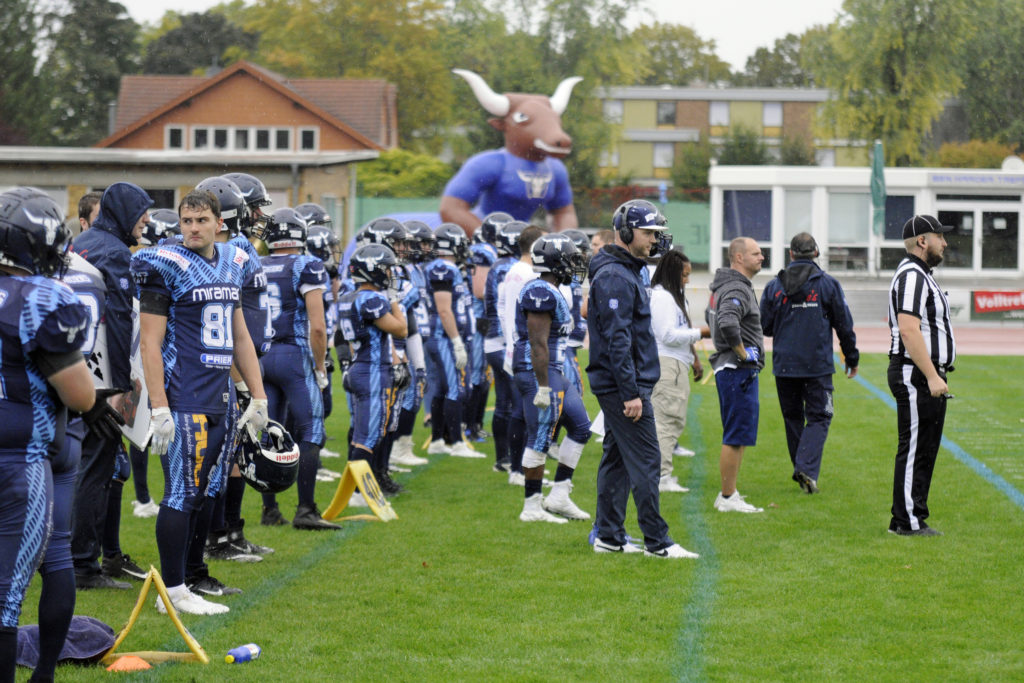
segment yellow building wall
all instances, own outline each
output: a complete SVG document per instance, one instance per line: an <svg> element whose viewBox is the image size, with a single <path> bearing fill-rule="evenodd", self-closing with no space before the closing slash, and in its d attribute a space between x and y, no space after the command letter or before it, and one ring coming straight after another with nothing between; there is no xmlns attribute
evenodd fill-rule
<svg viewBox="0 0 1024 683"><path fill-rule="evenodd" d="M836 149L836 166L869 166L869 151L867 147L852 148L850 147L840 147Z"/></svg>
<svg viewBox="0 0 1024 683"><path fill-rule="evenodd" d="M656 114L656 102L652 100L648 101L642 100L626 100L623 104L623 125L625 128L642 129L655 129L657 121Z"/></svg>
<svg viewBox="0 0 1024 683"><path fill-rule="evenodd" d="M644 177L651 177L653 173L653 147L651 143L639 142L621 142L619 146L619 170L621 176Z"/></svg>
<svg viewBox="0 0 1024 683"><path fill-rule="evenodd" d="M740 126L754 131L761 135L763 118L762 113L762 102L735 101L730 103L730 127L733 128Z"/></svg>

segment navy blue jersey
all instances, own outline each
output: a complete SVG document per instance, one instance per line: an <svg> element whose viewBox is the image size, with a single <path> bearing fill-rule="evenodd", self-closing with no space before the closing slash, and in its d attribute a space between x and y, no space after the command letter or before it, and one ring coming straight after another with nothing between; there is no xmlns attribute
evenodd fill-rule
<svg viewBox="0 0 1024 683"><path fill-rule="evenodd" d="M488 273L485 285L484 308L484 315L489 323L487 338L503 337L498 309L498 289L511 267L518 259L512 256L506 256L497 260Z"/></svg>
<svg viewBox="0 0 1024 683"><path fill-rule="evenodd" d="M25 457L25 462L37 462L46 457L49 446L54 439L59 399L31 357L33 353L66 354L80 349L90 326L90 315L69 287L58 281L39 276L16 276L0 275L0 425L0 456Z"/></svg>
<svg viewBox="0 0 1024 683"><path fill-rule="evenodd" d="M338 319L336 301L331 281L329 280L323 295L323 302L327 335L328 339L333 338L338 326Z"/></svg>
<svg viewBox="0 0 1024 683"><path fill-rule="evenodd" d="M343 295L339 301L339 323L344 337L352 346L354 363L367 363L390 365L392 361L391 356L390 335L378 328L374 323L390 311L391 307L387 297L383 292L367 289L362 289Z"/></svg>
<svg viewBox="0 0 1024 683"><path fill-rule="evenodd" d="M225 414L228 408L229 374L234 352L233 313L240 305L241 289L249 258L246 252L228 244L215 244L215 254L210 260L182 246L161 246L136 252L131 263L132 274L140 290L164 296L171 300L167 315L167 328L162 348L165 390L171 411L215 415Z"/></svg>
<svg viewBox="0 0 1024 683"><path fill-rule="evenodd" d="M227 242L246 252L249 257L245 272L241 293L241 305L247 329L257 352L263 354L269 350L273 334L267 290L267 281L258 252L244 235L240 234Z"/></svg>
<svg viewBox="0 0 1024 683"><path fill-rule="evenodd" d="M327 273L321 261L310 255L290 254L263 256L262 263L268 281L267 288L273 328L273 343L289 343L305 346L309 346L309 320L304 297L306 293L314 289L325 289L328 285Z"/></svg>
<svg viewBox="0 0 1024 683"><path fill-rule="evenodd" d="M407 314L413 316L417 332L425 339L431 334L430 315L432 308L432 300L428 303L428 295L425 278L418 265L408 264L401 267L405 278L409 280L419 293L418 299Z"/></svg>
<svg viewBox="0 0 1024 683"><path fill-rule="evenodd" d="M76 254L72 254L69 269L62 281L72 289L81 304L85 307L90 319L81 348L84 357L88 358L93 352L96 343L97 333L105 311L106 287L103 277L94 267Z"/></svg>
<svg viewBox="0 0 1024 683"><path fill-rule="evenodd" d="M549 368L561 371L564 362L565 350L568 338L573 328L573 321L571 312L565 298L557 288L544 280L537 278L526 283L521 291L517 300L515 321L517 337L513 354L513 366L515 371L532 371L527 317L528 313L544 313L551 316L551 324L548 338Z"/></svg>
<svg viewBox="0 0 1024 683"><path fill-rule="evenodd" d="M587 324L586 319L582 317L581 310L584 297L582 283L575 276L570 286L572 294L572 299L571 310L574 326L568 340L569 346L577 347L581 347L586 336L587 332Z"/></svg>
<svg viewBox="0 0 1024 683"><path fill-rule="evenodd" d="M437 258L426 265L424 273L431 302L433 303L433 293L440 291L446 291L451 293L452 299L451 303L458 331L463 338L468 338L472 332L471 307L471 296L464 277L460 270L456 265L441 258ZM437 338L447 336L435 308L431 313L432 335Z"/></svg>

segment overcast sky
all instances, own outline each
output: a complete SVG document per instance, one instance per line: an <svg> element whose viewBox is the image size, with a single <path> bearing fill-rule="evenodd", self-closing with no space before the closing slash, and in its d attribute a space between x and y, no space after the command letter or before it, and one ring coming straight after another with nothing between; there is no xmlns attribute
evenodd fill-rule
<svg viewBox="0 0 1024 683"><path fill-rule="evenodd" d="M631 17L630 25L656 21L686 25L694 29L701 38L715 41L717 55L732 66L734 70L743 70L748 57L759 47L771 47L775 40L789 33L800 34L813 25L830 23L841 9L842 0L670 0L642 0L647 10ZM201 12L219 3L214 0L122 0L137 22L154 23L169 9L181 12Z"/></svg>

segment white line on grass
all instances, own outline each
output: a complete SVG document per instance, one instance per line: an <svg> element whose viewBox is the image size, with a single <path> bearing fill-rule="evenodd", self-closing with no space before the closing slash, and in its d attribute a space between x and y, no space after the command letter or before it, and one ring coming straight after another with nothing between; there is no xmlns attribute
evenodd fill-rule
<svg viewBox="0 0 1024 683"><path fill-rule="evenodd" d="M951 452L957 460L964 464L1002 492L1014 503L1024 510L1024 494L1003 478L992 470L983 462L973 457L962 448L944 435L941 442L942 446ZM896 409L896 404L892 396L884 392L864 378L860 373L854 379L877 398L894 410Z"/></svg>

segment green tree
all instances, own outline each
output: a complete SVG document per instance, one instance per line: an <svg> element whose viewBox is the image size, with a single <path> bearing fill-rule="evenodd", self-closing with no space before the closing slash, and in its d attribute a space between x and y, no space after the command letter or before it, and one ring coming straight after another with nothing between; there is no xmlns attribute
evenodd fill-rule
<svg viewBox="0 0 1024 683"><path fill-rule="evenodd" d="M22 145L37 142L45 136L45 118L40 115L47 109L46 94L47 90L37 72L34 50L40 38L38 6L34 0L5 0L0 6L0 44L4 45L0 53L0 145Z"/></svg>
<svg viewBox="0 0 1024 683"><path fill-rule="evenodd" d="M680 144L671 173L671 179L674 187L686 192L686 198L695 201L706 201L708 194L710 165L714 154L714 150L707 136L702 133L698 141L694 143Z"/></svg>
<svg viewBox="0 0 1024 683"><path fill-rule="evenodd" d="M932 123L942 110L944 99L957 93L963 85L953 56L973 34L968 0L844 0L844 13L832 35L832 59L813 64L814 73L821 74L824 84L835 96L823 106L823 121L832 135L863 141L881 139L885 145L887 164L906 167L922 159L922 147Z"/></svg>
<svg viewBox="0 0 1024 683"><path fill-rule="evenodd" d="M454 173L452 167L432 156L415 153L399 149L383 151L378 159L360 165L358 176L358 192L362 196L411 197L427 197L440 195L446 183Z"/></svg>
<svg viewBox="0 0 1024 683"><path fill-rule="evenodd" d="M633 31L632 37L641 54L640 60L643 70L638 80L630 84L643 85L661 85L684 86L699 81L709 83L728 79L730 74L729 65L714 54L714 40L703 40L691 27L675 24L655 23L651 25L642 25Z"/></svg>
<svg viewBox="0 0 1024 683"><path fill-rule="evenodd" d="M125 6L110 0L69 0L67 12L48 15L48 21L57 27L52 37L52 49L43 68L44 76L50 84L50 110L52 114L49 135L55 144L85 146L92 145L108 134L108 105L117 99L121 75L137 72L139 25L128 16Z"/></svg>
<svg viewBox="0 0 1024 683"><path fill-rule="evenodd" d="M202 13L181 14L170 12L163 18L162 23L166 30L149 36L144 49L142 72L149 74L194 74L212 66L225 66L251 53L257 46L260 37L257 33L243 30L216 8Z"/></svg>
<svg viewBox="0 0 1024 683"><path fill-rule="evenodd" d="M732 127L724 137L718 155L717 162L721 165L766 165L772 163L772 159L767 147L757 132L742 125Z"/></svg>
<svg viewBox="0 0 1024 683"><path fill-rule="evenodd" d="M804 165L808 166L816 164L815 150L813 144L807 138L796 136L784 136L781 142L779 164L784 165L797 166Z"/></svg>
<svg viewBox="0 0 1024 683"><path fill-rule="evenodd" d="M996 141L971 140L965 143L945 143L939 149L929 160L929 165L952 168L980 168L991 169L1000 168L1003 160L1015 152L1011 145Z"/></svg>
<svg viewBox="0 0 1024 683"><path fill-rule="evenodd" d="M734 85L760 87L793 87L806 88L815 86L815 76L803 64L802 53L804 46L804 36L789 34L782 38L776 40L772 49L760 47L747 60L744 72L735 76L733 80Z"/></svg>
<svg viewBox="0 0 1024 683"><path fill-rule="evenodd" d="M973 19L977 25L977 34L985 38L966 42L957 54L958 66L962 80L971 85L958 95L967 113L970 137L980 139L995 139L1011 144L1017 151L1024 151L1024 112L1020 105L1024 98L1024 43L1021 39L1020 27L1024 24L1024 3L995 0L979 0L974 4Z"/></svg>

